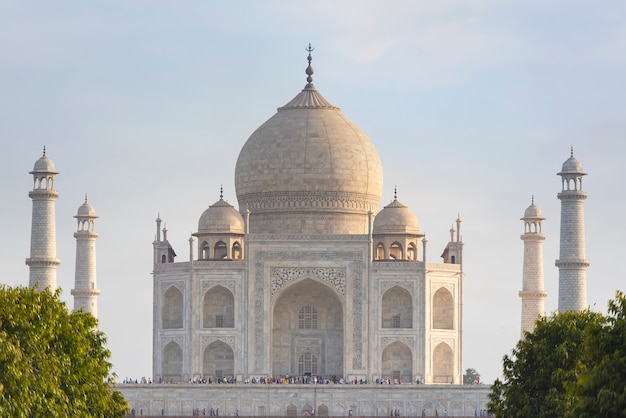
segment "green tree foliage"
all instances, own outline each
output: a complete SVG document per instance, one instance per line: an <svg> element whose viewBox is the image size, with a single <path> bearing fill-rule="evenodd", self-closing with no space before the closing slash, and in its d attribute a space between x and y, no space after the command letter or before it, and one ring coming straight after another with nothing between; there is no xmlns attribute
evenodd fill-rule
<svg viewBox="0 0 626 418"><path fill-rule="evenodd" d="M114 390L109 376L110 368L110 353L105 347L106 337L96 329L97 321L92 315L82 312L70 312L59 298L60 291L52 292L48 290L37 291L32 288L0 286L0 417L123 417L129 408L121 393Z"/></svg>
<svg viewBox="0 0 626 418"><path fill-rule="evenodd" d="M495 380L488 405L489 411L499 417L562 417L572 408L574 399L566 389L577 381L576 367L584 354L583 343L588 325L602 322L602 315L587 310L580 312L569 312L553 314L552 317L539 319L532 333L526 333L524 339L519 341L511 356L503 356L503 381Z"/></svg>
<svg viewBox="0 0 626 418"><path fill-rule="evenodd" d="M587 337L584 344L585 354L584 361L579 362L577 369L578 377L576 384L571 386L570 390L576 400L568 416L575 417L609 417L626 416L626 298L623 293L618 291L614 300L609 301L608 308L608 314L604 321L590 324L587 330Z"/></svg>
<svg viewBox="0 0 626 418"><path fill-rule="evenodd" d="M480 375L476 370L472 368L468 368L465 373L463 377L463 384L468 385L475 384L479 384L480 382Z"/></svg>

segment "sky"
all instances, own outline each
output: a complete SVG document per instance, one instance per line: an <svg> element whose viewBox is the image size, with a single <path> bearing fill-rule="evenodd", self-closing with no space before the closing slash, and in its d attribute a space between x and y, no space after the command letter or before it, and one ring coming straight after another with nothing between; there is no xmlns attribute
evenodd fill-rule
<svg viewBox="0 0 626 418"><path fill-rule="evenodd" d="M617 290L626 290L624 274L616 269L624 254L626 188L619 178L626 153L626 3L561 1L285 1L5 1L0 1L0 186L2 190L0 225L0 283L27 286L31 214L32 169L44 146L60 173L54 183L59 195L56 205L58 280L63 299L73 306L70 291L74 286L76 213L86 194L97 213L97 278L100 329L107 335L114 371L120 378L152 375L152 244L156 231L155 219L161 215L180 262L188 260L188 239L204 210L218 200L222 185L225 199L237 207L233 173L238 153L250 134L306 85L306 46L312 44L315 87L371 138L382 158L385 184L381 207L392 201L396 186L399 200L415 213L428 240L428 261L437 262L450 236L448 231L459 214L464 245L463 368L475 368L486 384L501 376L503 355L510 354L520 336L523 246L521 217L533 198L543 213L546 312L557 310L560 203L556 196L562 185L557 174L572 149L588 174L584 179L586 232L588 304L602 313Z"/></svg>

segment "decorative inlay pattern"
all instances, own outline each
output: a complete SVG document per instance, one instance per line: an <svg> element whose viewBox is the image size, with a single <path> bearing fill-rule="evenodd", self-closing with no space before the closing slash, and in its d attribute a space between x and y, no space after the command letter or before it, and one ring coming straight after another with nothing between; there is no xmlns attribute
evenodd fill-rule
<svg viewBox="0 0 626 418"><path fill-rule="evenodd" d="M235 293L236 284L234 280L202 280L202 292L204 293L209 289L216 286L221 286L231 291L234 295Z"/></svg>
<svg viewBox="0 0 626 418"><path fill-rule="evenodd" d="M283 263L287 260L296 261L315 261L332 259L340 262L347 261L349 274L345 273L344 283L351 283L352 297L352 326L353 330L352 361L352 367L356 370L363 369L363 303L364 297L363 274L364 266L361 252L332 252L322 251L316 252L292 251L258 251L255 256L254 299L254 371L258 373L262 372L268 346L267 337L264 330L266 318L265 313L268 309L265 305L264 291L265 287L264 266L267 261L279 261ZM288 268L294 272L297 268ZM344 294L346 289L346 284L344 284ZM322 268L322 270L329 270L329 268Z"/></svg>
<svg viewBox="0 0 626 418"><path fill-rule="evenodd" d="M165 336L161 337L161 348L164 348L168 343L173 342L177 343L181 349L184 349L184 343L185 339L184 336Z"/></svg>
<svg viewBox="0 0 626 418"><path fill-rule="evenodd" d="M346 273L346 268L326 267L301 267L295 268L279 267L270 269L271 285L271 297L273 298L279 290L290 282L305 277L313 277L327 283L338 290L341 295L345 297Z"/></svg>
<svg viewBox="0 0 626 418"><path fill-rule="evenodd" d="M236 336L202 336L201 342L202 352L211 344L216 341L220 341L230 346L230 348L234 351L237 346L236 341Z"/></svg>
<svg viewBox="0 0 626 418"><path fill-rule="evenodd" d="M167 281L161 283L161 293L163 294L169 287L173 286L175 287L184 294L185 286L185 282L183 281Z"/></svg>
<svg viewBox="0 0 626 418"><path fill-rule="evenodd" d="M445 343L452 349L454 349L454 338L444 337L434 337L432 340L432 345L433 349L437 347L440 343Z"/></svg>
<svg viewBox="0 0 626 418"><path fill-rule="evenodd" d="M385 348L389 345L397 341L402 343L404 344L412 350L414 349L415 345L415 338L413 337L383 337L381 340L381 345L383 349Z"/></svg>
<svg viewBox="0 0 626 418"><path fill-rule="evenodd" d="M381 295L394 286L398 286L402 287L411 293L412 296L414 296L414 282L406 280L400 281L384 280L380 282L380 293Z"/></svg>

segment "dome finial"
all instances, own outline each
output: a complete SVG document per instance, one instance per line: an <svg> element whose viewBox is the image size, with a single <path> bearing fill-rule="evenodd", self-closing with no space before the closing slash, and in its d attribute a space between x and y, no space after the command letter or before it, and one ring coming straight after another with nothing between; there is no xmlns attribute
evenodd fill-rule
<svg viewBox="0 0 626 418"><path fill-rule="evenodd" d="M573 148L573 146L571 146L571 153L570 157L574 157Z"/></svg>
<svg viewBox="0 0 626 418"><path fill-rule="evenodd" d="M46 154L46 148L44 144L43 149L43 156L47 155Z"/></svg>
<svg viewBox="0 0 626 418"><path fill-rule="evenodd" d="M534 195L535 194L531 195L531 205L532 205L536 204L534 202Z"/></svg>
<svg viewBox="0 0 626 418"><path fill-rule="evenodd" d="M314 49L309 42L309 46L305 50L309 53L307 58L308 62L308 66L305 72L306 72L307 76L307 81L309 85L311 84L313 80L312 76L314 72L313 68L311 65L312 58L311 53Z"/></svg>
<svg viewBox="0 0 626 418"><path fill-rule="evenodd" d="M221 185L220 188L220 200L223 200L223 185Z"/></svg>
<svg viewBox="0 0 626 418"><path fill-rule="evenodd" d="M87 203L88 201L88 197L86 192L85 195L85 202L83 203Z"/></svg>
<svg viewBox="0 0 626 418"><path fill-rule="evenodd" d="M394 186L394 201L397 201L397 186L398 185Z"/></svg>

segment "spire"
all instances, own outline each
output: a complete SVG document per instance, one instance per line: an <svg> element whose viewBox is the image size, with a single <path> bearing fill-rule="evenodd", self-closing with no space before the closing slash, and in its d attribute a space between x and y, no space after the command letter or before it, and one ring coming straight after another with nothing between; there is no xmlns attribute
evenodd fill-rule
<svg viewBox="0 0 626 418"><path fill-rule="evenodd" d="M313 80L312 75L314 74L314 70L312 66L311 65L312 58L311 53L314 49L315 48L312 48L310 42L309 45L307 49L306 50L308 53L307 59L308 61L308 66L305 71L307 75L307 83L308 81L307 87L312 86L312 82Z"/></svg>
<svg viewBox="0 0 626 418"><path fill-rule="evenodd" d="M221 185L220 188L220 200L223 200L223 185Z"/></svg>
<svg viewBox="0 0 626 418"><path fill-rule="evenodd" d="M397 186L394 186L394 201L397 201Z"/></svg>
<svg viewBox="0 0 626 418"><path fill-rule="evenodd" d="M46 154L46 148L44 144L43 149L43 156L47 155Z"/></svg>
<svg viewBox="0 0 626 418"><path fill-rule="evenodd" d="M571 150L570 157L574 157L573 146L571 146Z"/></svg>

